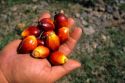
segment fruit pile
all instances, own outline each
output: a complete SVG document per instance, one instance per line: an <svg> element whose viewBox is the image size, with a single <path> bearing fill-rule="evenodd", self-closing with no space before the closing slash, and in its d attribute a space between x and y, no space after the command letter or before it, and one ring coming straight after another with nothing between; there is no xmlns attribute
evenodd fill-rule
<svg viewBox="0 0 125 83"><path fill-rule="evenodd" d="M29 53L31 53L32 56L36 58L48 58L48 60L49 60L51 64L56 65L60 65L66 63L67 59L68 60L66 56L62 52L58 51L60 45L67 41L67 40L69 36L69 28L68 19L65 15L64 13L56 13L54 17L54 21L50 18L43 18L39 20L37 26L30 26L24 30L21 34L22 38L23 37L21 42L18 48L18 53L24 54Z"/></svg>

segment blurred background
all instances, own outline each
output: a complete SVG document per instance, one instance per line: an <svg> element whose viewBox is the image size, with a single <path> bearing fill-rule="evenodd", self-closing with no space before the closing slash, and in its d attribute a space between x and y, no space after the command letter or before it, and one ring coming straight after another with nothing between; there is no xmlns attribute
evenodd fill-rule
<svg viewBox="0 0 125 83"><path fill-rule="evenodd" d="M82 67L76 70L58 81L56 82L59 83L125 83L125 0L0 0L0 47L1 51L2 49L6 44L15 39L20 38L20 34L23 29L30 25L33 25L37 23L39 15L43 12L49 11L53 16L56 11L64 10L65 14L69 17L73 17L75 19L76 23L77 26L81 27L84 32L83 33L76 47L70 57L70 58L75 59L81 62L82 66Z"/></svg>

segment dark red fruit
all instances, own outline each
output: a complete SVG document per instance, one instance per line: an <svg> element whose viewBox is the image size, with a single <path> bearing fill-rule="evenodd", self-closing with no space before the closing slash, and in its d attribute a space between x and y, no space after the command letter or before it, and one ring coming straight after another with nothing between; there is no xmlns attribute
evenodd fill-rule
<svg viewBox="0 0 125 83"><path fill-rule="evenodd" d="M38 23L38 26L40 29L45 31L54 30L55 26L54 28L54 24L53 21L49 18L45 18L41 19Z"/></svg>
<svg viewBox="0 0 125 83"><path fill-rule="evenodd" d="M68 27L68 19L63 13L59 13L55 15L54 18L54 23L56 27L56 28L67 27Z"/></svg>
<svg viewBox="0 0 125 83"><path fill-rule="evenodd" d="M40 35L40 31L38 27L34 26L29 26L28 28L24 30L21 34L22 37L25 37L31 35L37 36L36 37Z"/></svg>

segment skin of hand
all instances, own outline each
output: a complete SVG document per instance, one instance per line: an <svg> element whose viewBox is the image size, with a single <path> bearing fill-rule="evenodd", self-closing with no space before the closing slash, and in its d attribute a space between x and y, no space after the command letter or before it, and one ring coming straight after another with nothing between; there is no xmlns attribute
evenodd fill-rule
<svg viewBox="0 0 125 83"><path fill-rule="evenodd" d="M68 62L63 65L55 66L51 66L51 65L47 59L36 59L32 57L28 54L17 54L17 49L21 40L14 40L3 48L3 49L0 53L0 70L2 73L5 79L4 80L6 79L6 82L11 83L50 83L54 82L58 80L75 69L81 66L81 64L75 60L73 60L69 59ZM72 33L67 42L60 46L59 50L67 55L69 55L75 46L82 33L82 30L80 28L76 27ZM41 18L50 18L50 14L49 13L46 13L42 14ZM74 25L74 20L71 18L69 18L69 23L71 26Z"/></svg>

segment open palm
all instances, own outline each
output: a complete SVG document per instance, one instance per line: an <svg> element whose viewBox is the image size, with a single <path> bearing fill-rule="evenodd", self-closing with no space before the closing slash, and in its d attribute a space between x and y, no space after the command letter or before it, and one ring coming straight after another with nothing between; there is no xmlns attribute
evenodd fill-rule
<svg viewBox="0 0 125 83"><path fill-rule="evenodd" d="M66 64L58 66L51 66L51 65L47 59L35 59L28 54L17 54L17 48L21 40L15 40L7 45L1 52L0 57L0 69L3 73L3 74L8 82L11 83L47 83L54 82L70 72L75 69L79 67L80 67L80 63L74 60L69 60ZM67 55L69 55L73 49L81 35L82 32L81 29L76 27L69 38L67 42L60 46L59 50ZM45 13L40 17L43 18L50 18L50 14L46 13ZM72 26L74 23L73 19L69 18L69 24Z"/></svg>

